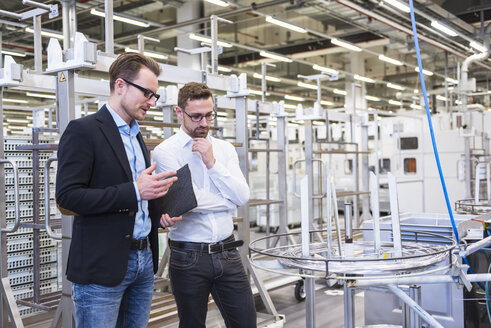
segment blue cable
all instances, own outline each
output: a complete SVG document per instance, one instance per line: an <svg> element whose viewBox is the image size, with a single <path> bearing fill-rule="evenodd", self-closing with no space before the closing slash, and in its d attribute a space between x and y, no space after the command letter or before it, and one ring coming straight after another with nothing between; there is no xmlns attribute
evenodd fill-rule
<svg viewBox="0 0 491 328"><path fill-rule="evenodd" d="M459 237L450 203L446 186L442 171L439 155L436 144L430 110L427 95L424 79L422 64L416 27L413 4L413 0L409 0L410 10L410 14L411 18L414 41L418 64L421 84L425 105L428 122L434 154L445 199L447 208L450 218L452 226L453 231L458 245L460 241ZM470 273L472 274L474 273L471 268L469 263L466 257L464 257L464 262L468 265ZM478 282L478 285L483 289L485 288Z"/></svg>

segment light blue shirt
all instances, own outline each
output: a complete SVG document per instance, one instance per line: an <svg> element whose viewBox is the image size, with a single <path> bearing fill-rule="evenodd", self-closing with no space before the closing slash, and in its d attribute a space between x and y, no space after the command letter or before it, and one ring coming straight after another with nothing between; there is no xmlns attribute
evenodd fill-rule
<svg viewBox="0 0 491 328"><path fill-rule="evenodd" d="M138 212L136 213L133 234L133 239L138 239L146 237L151 232L151 221L149 217L148 206L148 201L141 199L138 187L137 188L136 180L141 173L146 167L143 153L137 138L138 133L140 132L138 123L134 120L131 121L131 127L107 104L105 105L113 118L118 128L126 153L132 173L133 181L138 203Z"/></svg>

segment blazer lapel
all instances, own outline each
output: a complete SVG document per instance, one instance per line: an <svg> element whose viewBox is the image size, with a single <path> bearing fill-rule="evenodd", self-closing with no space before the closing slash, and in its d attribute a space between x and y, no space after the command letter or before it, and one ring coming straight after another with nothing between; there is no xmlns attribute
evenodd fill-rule
<svg viewBox="0 0 491 328"><path fill-rule="evenodd" d="M120 133L111 115L104 105L98 112L97 120L101 123L100 128L102 132L106 138L120 164L121 164L126 174L129 181L133 181L131 170L123 143L121 139Z"/></svg>
<svg viewBox="0 0 491 328"><path fill-rule="evenodd" d="M145 163L145 167L147 167L147 169L150 165L150 158L148 150L146 146L142 137L141 133L138 133L137 138L137 139L139 143L144 157Z"/></svg>

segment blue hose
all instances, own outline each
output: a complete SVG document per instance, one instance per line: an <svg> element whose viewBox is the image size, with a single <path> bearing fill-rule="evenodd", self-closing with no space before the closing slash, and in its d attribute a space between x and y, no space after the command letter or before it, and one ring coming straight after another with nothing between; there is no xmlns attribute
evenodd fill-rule
<svg viewBox="0 0 491 328"><path fill-rule="evenodd" d="M445 199L448 213L449 213L453 231L458 245L459 241L460 242L458 233L453 214L451 205L449 200L448 193L442 171L438 150L436 144L430 110L427 95L424 78L421 58L415 20L413 4L413 0L409 0L410 10L410 14L411 18L414 41L418 64L420 78L421 84L425 105L428 122L434 154ZM470 273L473 274L473 272L468 261L466 257L464 257L464 262L468 265ZM483 289L485 288L479 283L477 284Z"/></svg>

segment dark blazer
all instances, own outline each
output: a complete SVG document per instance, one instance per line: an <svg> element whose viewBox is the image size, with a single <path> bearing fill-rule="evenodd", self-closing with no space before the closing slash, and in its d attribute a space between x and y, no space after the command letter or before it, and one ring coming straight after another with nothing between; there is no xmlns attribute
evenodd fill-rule
<svg viewBox="0 0 491 328"><path fill-rule="evenodd" d="M114 286L120 283L126 274L128 258L138 204L129 163L119 131L110 113L104 105L97 113L70 122L60 140L58 154L58 168L56 182L56 202L63 213L73 212L74 218L72 236L67 268L67 279L75 283ZM158 267L158 229L160 217L151 214L152 228L149 237L153 257L154 273ZM146 167L150 166L150 157L141 135L137 135L138 140L144 155ZM153 206L149 201L149 212Z"/></svg>

